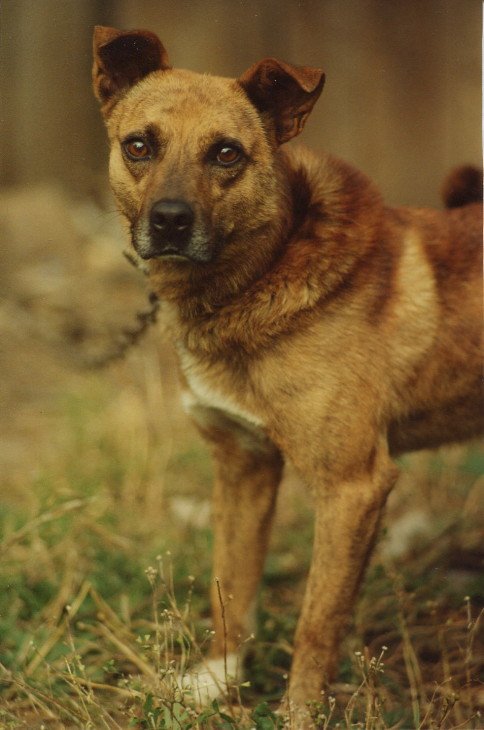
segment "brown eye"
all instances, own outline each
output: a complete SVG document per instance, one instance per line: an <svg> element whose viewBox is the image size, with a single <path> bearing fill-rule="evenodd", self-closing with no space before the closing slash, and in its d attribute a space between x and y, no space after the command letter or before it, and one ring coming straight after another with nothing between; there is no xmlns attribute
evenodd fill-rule
<svg viewBox="0 0 484 730"><path fill-rule="evenodd" d="M126 153L130 159L135 160L145 160L150 158L152 154L152 150L143 140L139 139L132 139L125 142L123 146Z"/></svg>
<svg viewBox="0 0 484 730"><path fill-rule="evenodd" d="M226 166L233 164L238 161L241 155L241 151L238 147L231 145L224 145L219 148L216 157L216 161L220 164Z"/></svg>

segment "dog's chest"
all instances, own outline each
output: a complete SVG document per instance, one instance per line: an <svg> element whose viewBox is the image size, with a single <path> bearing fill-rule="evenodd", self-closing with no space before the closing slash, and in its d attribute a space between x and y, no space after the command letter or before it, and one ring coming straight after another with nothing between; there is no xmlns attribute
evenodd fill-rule
<svg viewBox="0 0 484 730"><path fill-rule="evenodd" d="M235 385L233 376L220 365L209 367L186 350L178 350L181 367L188 386L183 392L182 399L185 410L193 414L197 406L216 409L222 412L227 416L246 423L251 426L263 427L264 423L261 417L248 407L242 392L243 385L238 381Z"/></svg>

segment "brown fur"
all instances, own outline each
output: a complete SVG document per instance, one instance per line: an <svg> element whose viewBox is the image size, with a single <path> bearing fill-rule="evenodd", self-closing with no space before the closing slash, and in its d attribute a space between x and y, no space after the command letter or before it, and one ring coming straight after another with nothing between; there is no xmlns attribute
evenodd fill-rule
<svg viewBox="0 0 484 730"><path fill-rule="evenodd" d="M95 37L94 83L111 141L110 179L120 210L128 225L135 250L148 261L151 285L161 300L165 327L178 352L186 406L206 439L215 460L214 520L215 542L214 572L226 597L227 648L234 651L249 630L247 617L260 579L283 461L290 460L314 494L316 517L314 552L296 637L288 697L298 707L315 698L337 667L338 648L377 532L385 500L398 475L390 455L472 437L482 430L480 395L481 312L480 273L481 206L474 204L444 212L387 207L368 178L339 160L300 149L281 150L280 145L300 132L323 87L324 76L319 70L294 67L266 58L235 81L171 69L160 41L147 31L125 33L98 27ZM158 205L167 200L192 215L186 232L171 237L153 230L154 220L164 232L165 218L152 218ZM224 642L218 595L214 589L215 654L224 652ZM222 165L217 151L228 146L243 151L237 161ZM130 159L121 145L134 137L143 159ZM452 184L466 203L465 183L457 173Z"/></svg>

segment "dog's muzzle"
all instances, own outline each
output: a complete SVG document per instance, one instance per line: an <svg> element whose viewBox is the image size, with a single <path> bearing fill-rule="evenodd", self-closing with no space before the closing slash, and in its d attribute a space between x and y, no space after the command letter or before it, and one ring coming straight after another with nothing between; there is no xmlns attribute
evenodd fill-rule
<svg viewBox="0 0 484 730"><path fill-rule="evenodd" d="M132 228L133 244L140 257L146 260L151 259L160 259L183 260L198 264L203 264L212 262L220 247L219 239L215 236L208 234L203 224L198 220L193 207L183 200L163 198L155 202L149 211L145 226Z"/></svg>
<svg viewBox="0 0 484 730"><path fill-rule="evenodd" d="M143 258L151 258L161 256L188 256L188 247L192 236L195 217L193 210L189 204L182 200L162 199L153 204L149 215L150 237L150 245L149 250L141 254Z"/></svg>

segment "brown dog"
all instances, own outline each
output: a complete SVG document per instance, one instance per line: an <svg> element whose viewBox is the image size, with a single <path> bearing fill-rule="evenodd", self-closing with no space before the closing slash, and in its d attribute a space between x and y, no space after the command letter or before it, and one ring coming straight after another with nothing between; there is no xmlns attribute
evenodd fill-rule
<svg viewBox="0 0 484 730"><path fill-rule="evenodd" d="M283 151L279 146L300 132L323 87L323 72L265 58L236 81L172 69L159 38L147 31L123 32L98 26L95 33L94 84L111 142L110 179L119 208L129 227L134 250L148 265L151 285L160 298L165 325L178 353L186 406L208 443L215 461L214 514L215 547L214 566L225 600L226 639L217 590L214 585L215 656L235 651L250 629L248 622L262 570L283 462L289 459L313 493L316 513L313 557L296 635L288 698L297 708L318 697L324 684L336 671L339 645L376 536L385 501L398 475L392 455L475 436L481 430L480 381L480 273L481 207L474 203L443 212L386 207L369 180L343 162L302 149ZM474 197L459 174L448 195L460 184L459 206Z"/></svg>

